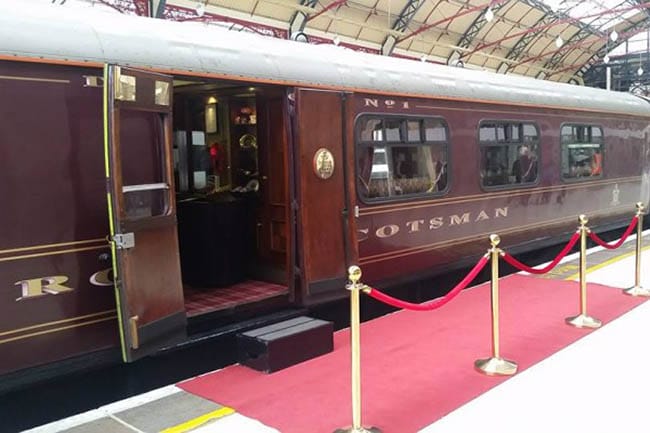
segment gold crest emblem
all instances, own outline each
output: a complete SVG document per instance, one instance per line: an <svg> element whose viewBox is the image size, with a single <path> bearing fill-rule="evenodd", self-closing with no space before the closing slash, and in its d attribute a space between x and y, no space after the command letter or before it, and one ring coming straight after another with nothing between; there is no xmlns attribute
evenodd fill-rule
<svg viewBox="0 0 650 433"><path fill-rule="evenodd" d="M324 148L319 148L316 152L314 156L313 163L314 174L321 179L327 179L331 177L334 171L335 164L333 155L329 150Z"/></svg>

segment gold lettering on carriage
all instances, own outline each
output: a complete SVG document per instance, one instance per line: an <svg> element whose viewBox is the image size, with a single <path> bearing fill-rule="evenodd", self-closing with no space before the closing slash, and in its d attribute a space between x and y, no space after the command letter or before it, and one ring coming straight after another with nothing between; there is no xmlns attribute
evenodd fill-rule
<svg viewBox="0 0 650 433"><path fill-rule="evenodd" d="M73 292L75 289L64 285L69 281L69 277L64 275L57 276L49 276L18 281L13 285L20 286L22 294L16 301L20 301L26 299L35 298L47 295L57 295L63 293ZM112 268L107 268L92 274L89 279L90 283L95 286L114 286L112 275Z"/></svg>
<svg viewBox="0 0 650 433"><path fill-rule="evenodd" d="M368 98L364 98L364 107L385 108L390 109L397 108L406 109L410 109L409 102L407 101L398 101L391 99L386 99Z"/></svg>
<svg viewBox="0 0 650 433"><path fill-rule="evenodd" d="M392 237L403 231L409 234L425 231L431 231L440 229L444 227L458 226L501 218L508 217L508 207L496 208L490 213L485 210L481 210L477 213L467 212L449 215L445 217L441 216L432 217L427 219L418 219L406 221L402 226L394 223L382 225L374 231L374 235L378 238L383 239ZM359 234L358 241L366 240L370 232L370 228L363 228L358 230Z"/></svg>
<svg viewBox="0 0 650 433"><path fill-rule="evenodd" d="M16 299L18 301L48 295L56 295L67 292L73 291L74 289L64 285L69 279L67 276L60 275L56 276L49 276L19 281L13 284L21 287L22 296Z"/></svg>

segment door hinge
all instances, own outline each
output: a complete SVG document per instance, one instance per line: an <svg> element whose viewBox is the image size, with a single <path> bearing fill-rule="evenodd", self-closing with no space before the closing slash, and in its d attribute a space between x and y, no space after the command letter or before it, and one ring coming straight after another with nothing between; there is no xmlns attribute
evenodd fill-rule
<svg viewBox="0 0 650 433"><path fill-rule="evenodd" d="M112 238L112 240L115 244L118 250L134 248L135 244L135 237L133 232L129 233L115 234Z"/></svg>
<svg viewBox="0 0 650 433"><path fill-rule="evenodd" d="M85 76L86 75L83 76L85 80L84 87L96 87L100 88L103 87L104 81L103 77L95 76Z"/></svg>

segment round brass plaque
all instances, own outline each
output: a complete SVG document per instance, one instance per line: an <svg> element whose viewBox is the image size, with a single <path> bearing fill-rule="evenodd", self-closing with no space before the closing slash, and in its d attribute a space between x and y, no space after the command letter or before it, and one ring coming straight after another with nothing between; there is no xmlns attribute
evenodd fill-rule
<svg viewBox="0 0 650 433"><path fill-rule="evenodd" d="M324 148L319 148L316 152L313 159L313 166L314 172L316 176L322 179L327 179L331 177L334 171L335 164L333 155L329 150Z"/></svg>

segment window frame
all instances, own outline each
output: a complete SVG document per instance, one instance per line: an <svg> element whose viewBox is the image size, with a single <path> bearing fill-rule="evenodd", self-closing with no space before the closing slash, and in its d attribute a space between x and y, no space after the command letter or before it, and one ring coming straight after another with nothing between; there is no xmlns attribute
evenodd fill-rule
<svg viewBox="0 0 650 433"><path fill-rule="evenodd" d="M354 120L354 167L356 195L363 204L374 205L399 202L428 200L448 195L451 189L452 172L451 157L451 145L452 139L449 124L443 116L407 114L363 112L357 115ZM387 152L392 147L418 147L426 145L444 145L446 153L447 182L443 191L406 194L389 197L370 198L361 194L359 174L359 163L360 150L369 147L379 147L378 145L385 147ZM385 120L400 120L400 133L405 141L384 141L361 140L361 129L362 121L369 118L382 119L382 130L385 131ZM445 129L446 141L425 141L426 135L423 122L428 119L439 120ZM408 132L407 121L419 120L420 124L420 142L408 141Z"/></svg>
<svg viewBox="0 0 650 433"><path fill-rule="evenodd" d="M595 124L572 122L562 122L559 131L559 176L561 181L568 184L575 183L579 183L600 180L604 178L606 165L605 150L605 138L604 129L601 124ZM601 174L596 176L580 177L572 177L567 178L563 176L562 165L564 143L563 138L562 131L565 126L579 126L583 127L596 128L600 129L601 135L600 145L601 157ZM580 143L573 143L576 144L595 144L591 138L593 134L590 129L590 142Z"/></svg>
<svg viewBox="0 0 650 433"><path fill-rule="evenodd" d="M506 190L514 190L538 187L541 182L542 174L542 141L541 130L537 122L532 120L510 119L481 119L478 124L476 135L479 150L478 154L477 163L479 178L479 185L482 190L488 192ZM531 144L524 141L524 124L532 125L535 129L537 133L537 165L537 179L533 182L489 186L485 186L480 175L482 168L482 147L519 146L526 144ZM480 134L481 127L485 124L494 124L495 126L501 124L516 124L521 124L520 133L520 141L499 141L498 138L493 142L485 142L481 141Z"/></svg>

